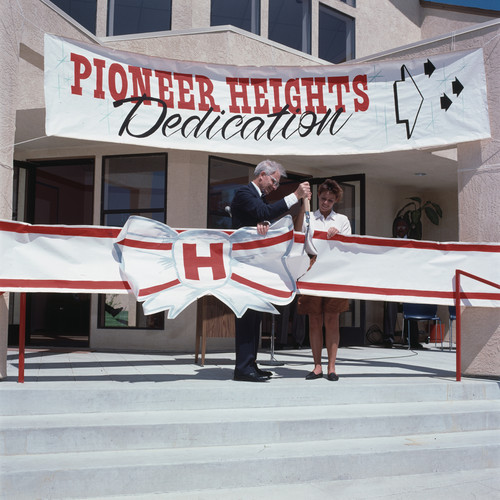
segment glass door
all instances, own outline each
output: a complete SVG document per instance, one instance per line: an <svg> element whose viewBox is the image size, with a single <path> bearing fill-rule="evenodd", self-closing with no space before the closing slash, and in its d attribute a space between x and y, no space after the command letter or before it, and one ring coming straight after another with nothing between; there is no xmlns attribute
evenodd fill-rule
<svg viewBox="0 0 500 500"><path fill-rule="evenodd" d="M32 162L16 162L16 185L14 219L36 224L92 225L94 178L94 158ZM27 295L26 346L63 347L88 347L90 327L90 294L72 293L33 293ZM18 302L18 294L13 294L13 312Z"/></svg>

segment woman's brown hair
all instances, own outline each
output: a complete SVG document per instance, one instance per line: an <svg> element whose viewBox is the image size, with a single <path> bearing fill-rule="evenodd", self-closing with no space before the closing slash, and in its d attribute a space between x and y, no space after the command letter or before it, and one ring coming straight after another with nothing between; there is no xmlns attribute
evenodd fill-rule
<svg viewBox="0 0 500 500"><path fill-rule="evenodd" d="M318 195L326 191L330 192L336 197L336 201L339 202L342 200L343 194L343 190L339 184L335 180L331 179L327 179L319 186L318 191Z"/></svg>

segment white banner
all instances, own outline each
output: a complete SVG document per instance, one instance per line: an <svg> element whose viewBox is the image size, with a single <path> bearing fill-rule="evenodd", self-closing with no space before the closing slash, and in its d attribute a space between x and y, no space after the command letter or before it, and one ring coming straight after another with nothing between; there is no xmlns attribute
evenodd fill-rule
<svg viewBox="0 0 500 500"><path fill-rule="evenodd" d="M271 304L285 304L291 301L296 293L359 299L454 305L455 271L459 269L500 285L500 243L446 243L361 236L339 236L327 241L325 232L314 232L314 245L318 251L316 263L306 272L310 260L304 252L304 234L292 232L292 219L288 216L272 226L266 238L258 235L255 228L245 228L235 231L222 231L206 229L175 230L155 221L133 216L124 228L92 226L43 226L0 220L0 291L35 292L135 293L137 300L145 302L145 313L168 310L171 319L200 296L212 294L224 302L239 316L248 308L271 312L275 311ZM461 283L462 304L481 307L500 307L500 289L463 277Z"/></svg>
<svg viewBox="0 0 500 500"><path fill-rule="evenodd" d="M310 295L431 304L454 305L455 271L458 269L500 285L500 244L491 243L436 242L362 236L347 236L337 235L332 239L326 239L326 232L315 231L312 237L313 244L318 253L317 260L311 268L298 282L299 293ZM486 307L500 307L500 290L470 278L461 278L462 304Z"/></svg>
<svg viewBox="0 0 500 500"><path fill-rule="evenodd" d="M157 58L109 49L49 35L45 35L45 78L46 134L72 138L143 145L152 147L212 151L222 153L253 154L257 149L262 156L282 154L307 155L358 154L446 146L490 137L485 74L482 49L465 52L454 52L417 59L370 63L298 67L245 67L195 63Z"/></svg>

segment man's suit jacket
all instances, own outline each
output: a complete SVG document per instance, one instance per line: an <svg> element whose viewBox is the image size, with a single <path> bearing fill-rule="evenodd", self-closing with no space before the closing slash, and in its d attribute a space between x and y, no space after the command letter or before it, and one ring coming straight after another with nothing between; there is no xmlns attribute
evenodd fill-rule
<svg viewBox="0 0 500 500"><path fill-rule="evenodd" d="M231 204L232 226L235 229L247 226L256 226L258 222L268 221L272 221L281 215L287 212L288 208L286 203L283 199L268 205L259 195L253 184L249 183L248 185L242 187L237 190Z"/></svg>

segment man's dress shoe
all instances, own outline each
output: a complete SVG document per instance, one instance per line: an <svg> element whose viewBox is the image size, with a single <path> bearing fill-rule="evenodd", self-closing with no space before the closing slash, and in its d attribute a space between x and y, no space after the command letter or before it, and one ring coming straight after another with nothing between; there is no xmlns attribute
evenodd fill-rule
<svg viewBox="0 0 500 500"><path fill-rule="evenodd" d="M339 378L334 372L330 372L327 377L329 381L338 381L339 379Z"/></svg>
<svg viewBox="0 0 500 500"><path fill-rule="evenodd" d="M234 380L237 381L258 382L267 382L269 378L261 376L256 372L251 372L247 374L234 374Z"/></svg>
<svg viewBox="0 0 500 500"><path fill-rule="evenodd" d="M270 378L274 375L273 374L272 372L260 369L258 366L255 366L255 370L259 376L263 377Z"/></svg>

